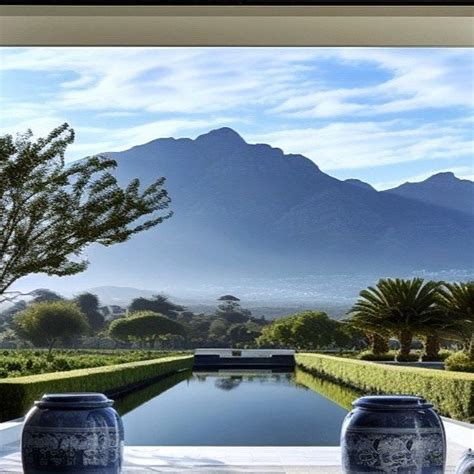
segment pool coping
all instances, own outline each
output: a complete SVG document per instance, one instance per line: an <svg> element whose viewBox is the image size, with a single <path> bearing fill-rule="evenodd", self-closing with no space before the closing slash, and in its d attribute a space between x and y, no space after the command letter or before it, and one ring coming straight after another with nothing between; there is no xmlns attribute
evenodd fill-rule
<svg viewBox="0 0 474 474"><path fill-rule="evenodd" d="M180 473L184 472L201 473L210 473L217 472L221 474L241 473L245 472L273 474L281 473L288 474L338 473L342 472L340 460L340 447L257 447L235 446L230 447L220 446L126 446L124 450L124 462L122 474L128 474L148 472L167 472ZM1 474L22 472L21 456L18 451L0 451L0 470ZM458 448L454 450L449 450L445 474L455 473L455 467L464 450Z"/></svg>
<svg viewBox="0 0 474 474"><path fill-rule="evenodd" d="M124 465L123 474L150 472L182 472L205 473L218 472L222 474L228 474L240 472L260 472L268 474L332 473L341 472L340 453L340 446L171 446L124 446ZM0 423L0 470L1 474L22 472L19 446L24 417L6 422ZM448 443L446 473L454 473L456 464L465 450L474 446L474 425L442 417Z"/></svg>

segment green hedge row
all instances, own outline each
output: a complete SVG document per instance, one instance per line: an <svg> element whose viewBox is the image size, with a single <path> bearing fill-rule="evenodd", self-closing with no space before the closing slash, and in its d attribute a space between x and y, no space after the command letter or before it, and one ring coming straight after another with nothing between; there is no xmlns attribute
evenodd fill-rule
<svg viewBox="0 0 474 474"><path fill-rule="evenodd" d="M25 415L32 406L34 401L39 399L45 393L80 392L106 392L160 376L174 373L179 370L189 369L193 367L194 360L193 356L174 356L144 361L127 363L100 367L11 378L0 379L0 421L12 419Z"/></svg>
<svg viewBox="0 0 474 474"><path fill-rule="evenodd" d="M314 374L327 377L346 384L367 393L410 394L424 397L433 404L441 414L456 419L473 423L474 419L474 374L410 367L385 365L372 362L336 357L319 354L303 354L296 354L296 363L302 368Z"/></svg>

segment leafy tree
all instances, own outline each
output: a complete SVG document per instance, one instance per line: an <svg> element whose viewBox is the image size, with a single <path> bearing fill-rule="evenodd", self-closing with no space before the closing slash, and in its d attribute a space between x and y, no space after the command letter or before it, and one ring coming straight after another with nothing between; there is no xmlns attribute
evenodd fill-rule
<svg viewBox="0 0 474 474"><path fill-rule="evenodd" d="M225 320L218 318L220 319L214 319L211 323L209 327L209 335L211 338L220 339L224 337L227 333L228 328L228 324Z"/></svg>
<svg viewBox="0 0 474 474"><path fill-rule="evenodd" d="M280 319L267 326L262 328L262 334L258 339L259 345L264 346L289 347L304 350L314 350L334 345L337 338L342 337L337 333L342 330L342 323L331 319L325 312L306 311L289 317Z"/></svg>
<svg viewBox="0 0 474 474"><path fill-rule="evenodd" d="M155 295L150 299L140 297L133 300L129 307L130 312L146 311L150 311L161 314L176 320L177 314L185 310L184 307L173 303L169 301L168 297L161 295Z"/></svg>
<svg viewBox="0 0 474 474"><path fill-rule="evenodd" d="M255 342L256 338L260 336L261 332L260 328L254 323L248 323L241 324L235 324L230 327L227 332L228 339L233 347L244 347Z"/></svg>
<svg viewBox="0 0 474 474"><path fill-rule="evenodd" d="M216 311L216 317L226 320L229 324L243 323L249 320L251 316L251 311L241 308L239 302L240 301L237 297L230 295L224 295L217 299L223 302L218 307Z"/></svg>
<svg viewBox="0 0 474 474"><path fill-rule="evenodd" d="M143 312L133 313L129 317L120 319L112 322L109 329L111 337L127 342L132 341L139 341L152 347L154 347L156 341L160 336L175 335L185 336L186 333L183 325L164 316L150 311Z"/></svg>
<svg viewBox="0 0 474 474"><path fill-rule="evenodd" d="M80 309L85 315L87 317L88 323L92 330L93 331L97 331L101 330L104 326L105 322L104 317L99 310L100 303L98 298L96 295L86 292L79 295L74 299Z"/></svg>
<svg viewBox="0 0 474 474"><path fill-rule="evenodd" d="M50 290L41 288L42 289L37 289L30 293L33 297L33 298L30 303L51 302L65 300L62 296L57 293Z"/></svg>
<svg viewBox="0 0 474 474"><path fill-rule="evenodd" d="M296 316L293 321L292 330L294 343L296 348L312 350L324 347L330 346L334 340L333 335L335 327L335 321L331 320L325 312L319 312L307 311Z"/></svg>
<svg viewBox="0 0 474 474"><path fill-rule="evenodd" d="M50 354L54 345L57 341L80 335L86 333L89 329L86 318L75 303L67 301L57 301L53 302L43 302L32 304L25 310L15 316L15 323L19 336L24 339L28 340L37 346L47 346Z"/></svg>
<svg viewBox="0 0 474 474"><path fill-rule="evenodd" d="M109 333L110 337L118 341L125 342L130 342L131 340L130 326L128 318L120 318L112 321L109 327Z"/></svg>
<svg viewBox="0 0 474 474"><path fill-rule="evenodd" d="M458 334L460 339L464 341L470 361L474 361L474 280L469 282L451 283L445 283L441 288L437 297L437 305L441 312L448 317L451 330L453 325Z"/></svg>
<svg viewBox="0 0 474 474"><path fill-rule="evenodd" d="M399 360L407 360L414 334L425 330L437 313L437 309L435 304L440 284L433 281L425 281L420 278L414 278L410 280L398 279L380 279L375 287L370 287L360 292L360 297L350 312L354 324L360 328L365 328L373 334L377 333L381 335L394 334L400 343Z"/></svg>
<svg viewBox="0 0 474 474"><path fill-rule="evenodd" d="M132 180L125 189L120 187L111 172L116 166L115 161L102 157L90 157L65 167L64 156L66 149L74 140L74 132L67 123L52 131L47 137L33 141L31 131L14 139L11 135L0 136L0 302L9 298L7 291L12 284L20 278L33 273L61 276L76 274L86 269L88 261L76 259L89 244L97 243L107 246L125 241L133 235L158 225L172 213L156 214L168 207L170 201L163 187L164 178L157 179L152 185L141 191L139 179Z"/></svg>
<svg viewBox="0 0 474 474"><path fill-rule="evenodd" d="M219 296L218 301L235 302L237 302L236 303L240 301L240 299L232 295L224 295L220 297Z"/></svg>

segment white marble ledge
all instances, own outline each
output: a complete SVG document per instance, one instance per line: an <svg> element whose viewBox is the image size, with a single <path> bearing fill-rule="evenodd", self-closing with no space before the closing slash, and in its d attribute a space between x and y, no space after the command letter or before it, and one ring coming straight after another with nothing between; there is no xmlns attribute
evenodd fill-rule
<svg viewBox="0 0 474 474"><path fill-rule="evenodd" d="M341 473L339 447L220 447L198 446L171 446L167 447L145 446L126 446L124 454L124 465L123 474L138 474L159 472L164 473L188 473L233 474L237 473L276 474L324 474ZM8 452L4 449L3 456L0 450L0 474L21 473L21 461L20 454L17 450ZM463 451L462 447L449 446L446 473L453 473L456 463Z"/></svg>

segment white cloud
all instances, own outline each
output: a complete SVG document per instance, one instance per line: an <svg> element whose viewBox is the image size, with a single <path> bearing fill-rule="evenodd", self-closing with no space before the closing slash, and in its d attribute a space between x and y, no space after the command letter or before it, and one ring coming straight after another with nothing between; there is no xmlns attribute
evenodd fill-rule
<svg viewBox="0 0 474 474"><path fill-rule="evenodd" d="M121 151L128 149L134 146L143 144L158 138L173 137L177 138L184 137L189 137L193 138L202 133L206 132L213 127L218 127L235 120L225 117L217 117L213 119L203 120L194 119L172 120L166 120L154 121L134 126L113 129L107 128L90 128L86 130L82 127L75 128L79 138L77 142L72 145L68 148L68 157L78 158L88 155L98 154L102 152ZM81 139L81 131L101 135L108 138L105 140L100 141L88 139L87 141Z"/></svg>
<svg viewBox="0 0 474 474"><path fill-rule="evenodd" d="M0 133L21 131L31 127L37 135L43 135L64 121L69 121L78 132L77 141L70 149L75 158L104 151L122 150L163 136L195 136L212 128L247 120L254 132L246 137L253 141L265 142L289 152L306 154L325 170L365 168L423 160L473 155L472 125L474 52L470 49L373 48L14 48L1 49L0 70L43 72L56 75L45 103L37 103L3 100L0 121ZM359 80L335 82L326 72L335 65L338 71L357 71ZM95 118L115 119L95 125L74 114L86 110ZM409 111L426 112L425 123L411 121L406 117ZM443 111L457 112L448 119L443 118Z"/></svg>
<svg viewBox="0 0 474 474"><path fill-rule="evenodd" d="M415 125L414 123L397 121L361 122L335 122L319 128L286 128L279 131L248 136L251 141L269 143L282 149L288 153L300 153L311 159L324 171L347 169L365 168L437 158L454 158L474 155L473 143L466 135L464 127L449 127L432 124Z"/></svg>
<svg viewBox="0 0 474 474"><path fill-rule="evenodd" d="M226 111L239 107L264 106L276 114L284 114L296 117L338 117L356 114L365 115L399 112L423 108L442 108L451 106L474 107L472 84L474 53L468 49L434 49L347 48L69 48L31 48L4 51L0 69L56 72L69 73L50 102L53 107L110 111L140 111L186 113L200 113ZM389 76L368 87L336 87L319 72L317 59L334 61L347 66L347 74L351 73L351 67L374 67Z"/></svg>
<svg viewBox="0 0 474 474"><path fill-rule="evenodd" d="M290 97L274 108L273 112L285 114L292 117L337 117L356 113L365 116L392 113L393 114L420 109L432 109L452 107L474 108L474 94L472 80L474 68L474 52L469 49L422 50L418 49L407 50L382 48L373 49L345 48L333 50L334 58L354 64L365 64L374 66L388 73L390 77L372 86L362 87L332 88L330 83L321 90L309 92L297 88Z"/></svg>

